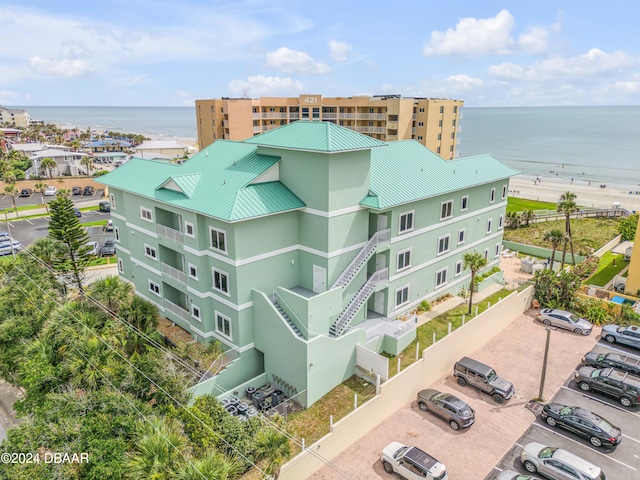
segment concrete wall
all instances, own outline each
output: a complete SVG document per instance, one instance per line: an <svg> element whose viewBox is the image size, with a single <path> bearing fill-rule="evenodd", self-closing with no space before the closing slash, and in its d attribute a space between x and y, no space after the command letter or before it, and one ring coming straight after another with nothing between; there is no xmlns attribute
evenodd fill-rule
<svg viewBox="0 0 640 480"><path fill-rule="evenodd" d="M619 235L595 252L594 255L600 257L605 253L611 250L617 245L621 242L622 236L623 235Z"/></svg>
<svg viewBox="0 0 640 480"><path fill-rule="evenodd" d="M326 460L330 460L395 412L413 400L420 389L427 387L444 375L450 373L455 362L462 356L469 355L490 340L529 307L532 298L533 286L521 292L512 294L432 346L424 350L421 359L382 385L381 393L335 424L332 432L307 448L318 453ZM307 478L325 464L309 452L302 452L284 465L279 478L283 480L296 480Z"/></svg>
<svg viewBox="0 0 640 480"><path fill-rule="evenodd" d="M512 250L529 255L531 255L542 258L546 258L550 257L552 253L552 249L550 249L508 241L503 240L503 247ZM562 246L556 252L554 261L562 261ZM567 249L567 253L565 258L565 262L570 264L572 259L569 246ZM584 261L586 257L578 255L575 255L576 263Z"/></svg>

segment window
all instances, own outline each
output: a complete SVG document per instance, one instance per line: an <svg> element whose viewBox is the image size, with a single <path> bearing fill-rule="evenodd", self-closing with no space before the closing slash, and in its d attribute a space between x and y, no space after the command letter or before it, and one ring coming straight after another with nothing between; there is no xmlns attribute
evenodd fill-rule
<svg viewBox="0 0 640 480"><path fill-rule="evenodd" d="M308 119L309 117L309 111L308 107L303 107L302 110L302 118L304 119Z"/></svg>
<svg viewBox="0 0 640 480"><path fill-rule="evenodd" d="M197 320L201 321L201 315L200 308L197 306L192 304L191 307L191 316Z"/></svg>
<svg viewBox="0 0 640 480"><path fill-rule="evenodd" d="M500 215L499 218L498 229L502 229L503 227L504 219L504 215Z"/></svg>
<svg viewBox="0 0 640 480"><path fill-rule="evenodd" d="M314 108L313 107L312 112L313 119L319 119L320 115L320 113L319 108Z"/></svg>
<svg viewBox="0 0 640 480"><path fill-rule="evenodd" d="M444 106L441 106L440 109L440 114L443 114L444 112Z"/></svg>
<svg viewBox="0 0 640 480"><path fill-rule="evenodd" d="M157 260L157 252L155 248L149 245L145 244L144 247L145 256L146 256L155 260Z"/></svg>
<svg viewBox="0 0 640 480"><path fill-rule="evenodd" d="M441 129L443 125L443 121L441 120L439 120L439 126Z"/></svg>
<svg viewBox="0 0 640 480"><path fill-rule="evenodd" d="M464 261L460 260L455 264L455 276L459 276L462 273L463 269L463 262Z"/></svg>
<svg viewBox="0 0 640 480"><path fill-rule="evenodd" d="M397 270L398 271L410 267L411 263L411 250L405 250L407 251L400 252L398 253Z"/></svg>
<svg viewBox="0 0 640 480"><path fill-rule="evenodd" d="M232 340L231 324L231 320L227 317L223 315L216 311L216 331L220 334Z"/></svg>
<svg viewBox="0 0 640 480"><path fill-rule="evenodd" d="M195 236L195 228L194 224L189 222L185 222L184 225L185 231L185 235L194 238Z"/></svg>
<svg viewBox="0 0 640 480"><path fill-rule="evenodd" d="M414 212L413 211L409 212L401 213L400 218L399 232L401 233L407 231L413 230L413 218Z"/></svg>
<svg viewBox="0 0 640 480"><path fill-rule="evenodd" d="M160 287L158 284L151 280L149 280L148 283L149 290L152 294L153 293L158 296L161 296L160 291Z"/></svg>
<svg viewBox="0 0 640 480"><path fill-rule="evenodd" d="M215 250L222 252L227 252L226 247L226 232L210 227L210 247Z"/></svg>
<svg viewBox="0 0 640 480"><path fill-rule="evenodd" d="M484 256L485 260L488 260L488 256L489 250L488 248L484 250Z"/></svg>
<svg viewBox="0 0 640 480"><path fill-rule="evenodd" d="M495 258L498 258L500 255L500 251L501 247L500 243L497 243L495 249Z"/></svg>
<svg viewBox="0 0 640 480"><path fill-rule="evenodd" d="M452 217L453 207L453 200L448 200L450 201L442 202L441 207L441 213L440 220L442 220L447 219Z"/></svg>
<svg viewBox="0 0 640 480"><path fill-rule="evenodd" d="M403 305L407 303L408 303L409 297L408 298L409 291L409 287L408 285L396 290L396 307Z"/></svg>
<svg viewBox="0 0 640 480"><path fill-rule="evenodd" d="M422 127L424 126L424 122L419 122L418 125L418 127Z"/></svg>
<svg viewBox="0 0 640 480"><path fill-rule="evenodd" d="M224 272L216 270L217 269L212 269L213 273L213 289L225 294L229 294L228 278L228 274Z"/></svg>
<svg viewBox="0 0 640 480"><path fill-rule="evenodd" d="M419 135L418 137L417 135L417 140L423 140L423 136Z"/></svg>
<svg viewBox="0 0 640 480"><path fill-rule="evenodd" d="M451 139L454 140L455 138L455 132L452 132L451 135Z"/></svg>
<svg viewBox="0 0 640 480"><path fill-rule="evenodd" d="M188 273L189 277L193 278L197 280L198 278L198 271L196 266L192 264L189 264L188 267Z"/></svg>
<svg viewBox="0 0 640 480"><path fill-rule="evenodd" d="M465 242L465 229L463 228L459 230L458 235L458 244L461 244Z"/></svg>
<svg viewBox="0 0 640 480"><path fill-rule="evenodd" d="M452 144L450 147L450 152L454 152L453 151L454 148Z"/></svg>
<svg viewBox="0 0 640 480"><path fill-rule="evenodd" d="M419 113L424 113L425 111L425 109L423 108L419 108Z"/></svg>
<svg viewBox="0 0 640 480"><path fill-rule="evenodd" d="M116 210L116 206L114 194L110 194L110 208L114 210Z"/></svg>
<svg viewBox="0 0 640 480"><path fill-rule="evenodd" d="M141 219L142 219L149 222L153 222L153 218L152 211L149 209L144 207L140 207L140 211Z"/></svg>
<svg viewBox="0 0 640 480"><path fill-rule="evenodd" d="M442 135L443 134L439 133L438 134L437 140L440 141L441 141L442 137Z"/></svg>
<svg viewBox="0 0 640 480"><path fill-rule="evenodd" d="M443 236L438 239L438 254L441 254L449 251L450 237L450 235L445 235L447 236Z"/></svg>
<svg viewBox="0 0 640 480"><path fill-rule="evenodd" d="M115 240L116 242L120 242L119 230L118 227L114 227L114 234Z"/></svg>
<svg viewBox="0 0 640 480"><path fill-rule="evenodd" d="M464 211L468 209L468 202L469 198L468 195L466 195L461 198L461 211Z"/></svg>
<svg viewBox="0 0 640 480"><path fill-rule="evenodd" d="M495 201L495 197L496 189L494 188L491 189L490 198L490 203L496 202Z"/></svg>
<svg viewBox="0 0 640 480"><path fill-rule="evenodd" d="M504 200L506 198L507 192L507 185L503 185L502 190L502 199Z"/></svg>
<svg viewBox="0 0 640 480"><path fill-rule="evenodd" d="M122 259L118 259L118 270L120 274L124 274L124 268Z"/></svg>
<svg viewBox="0 0 640 480"><path fill-rule="evenodd" d="M453 109L453 113L456 114L458 110L458 106L454 106Z"/></svg>
<svg viewBox="0 0 640 480"><path fill-rule="evenodd" d="M437 148L437 152L435 153L440 154L441 149L442 148L438 146Z"/></svg>
<svg viewBox="0 0 640 480"><path fill-rule="evenodd" d="M488 219L487 222L487 229L486 233L488 234L491 233L492 229L492 219Z"/></svg>
<svg viewBox="0 0 640 480"><path fill-rule="evenodd" d="M441 286L447 283L447 267L444 268L436 272L436 288Z"/></svg>

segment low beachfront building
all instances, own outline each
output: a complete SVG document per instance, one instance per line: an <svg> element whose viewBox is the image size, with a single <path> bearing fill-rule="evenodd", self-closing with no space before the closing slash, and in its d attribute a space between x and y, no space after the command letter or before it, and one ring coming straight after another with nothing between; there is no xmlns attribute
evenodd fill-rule
<svg viewBox="0 0 640 480"><path fill-rule="evenodd" d="M26 128L29 124L30 120L30 116L28 112L24 110L20 109L7 108L0 106L0 126L8 125L9 126Z"/></svg>
<svg viewBox="0 0 640 480"><path fill-rule="evenodd" d="M185 157L184 156L188 149L174 140L144 140L141 144L134 147L135 155L141 158L145 158L162 159L162 157L169 159Z"/></svg>
<svg viewBox="0 0 640 480"><path fill-rule="evenodd" d="M468 287L469 273L463 270L462 254L473 251L483 252L490 268L499 262L509 178L516 172L488 155L445 161L414 140L386 143L328 122L299 121L243 141L217 141L180 165L161 163L135 158L97 181L108 186L121 277L134 284L136 293L156 304L165 317L203 342L216 340L226 348L232 363L217 375L195 386L195 393L243 392L247 386L270 382L307 407L354 373L357 365L386 377L384 352L397 356L415 337L415 321L404 316L421 302Z"/></svg>
<svg viewBox="0 0 640 480"><path fill-rule="evenodd" d="M101 140L97 140L87 143L85 147L89 149L94 153L111 152L123 152L129 149L132 145L129 141L118 139L114 139L108 138Z"/></svg>
<svg viewBox="0 0 640 480"><path fill-rule="evenodd" d="M86 167L82 165L82 159L88 157L88 154L67 150L68 149L46 148L48 149L37 151L30 156L33 165L25 172L29 175L47 176L49 172L42 167L42 161L46 158L52 158L56 163L57 167L51 171L52 175L69 175L71 176L86 175Z"/></svg>

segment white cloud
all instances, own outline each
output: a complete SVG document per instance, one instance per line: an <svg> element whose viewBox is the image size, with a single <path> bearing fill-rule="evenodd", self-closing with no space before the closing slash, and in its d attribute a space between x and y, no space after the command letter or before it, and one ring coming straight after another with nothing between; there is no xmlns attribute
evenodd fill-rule
<svg viewBox="0 0 640 480"><path fill-rule="evenodd" d="M95 71L85 60L75 59L64 59L54 60L49 58L45 58L38 56L30 58L30 65L33 69L35 71L42 74L63 77L82 77L92 75Z"/></svg>
<svg viewBox="0 0 640 480"><path fill-rule="evenodd" d="M482 91L485 87L485 83L482 79L469 76L465 74L459 74L440 79L433 79L422 81L418 87L409 87L406 94L412 96L425 97L457 98L464 100L466 95Z"/></svg>
<svg viewBox="0 0 640 480"><path fill-rule="evenodd" d="M328 43L330 51L330 55L333 60L338 62L342 62L346 61L350 57L352 50L352 45L341 41L332 40Z"/></svg>
<svg viewBox="0 0 640 480"><path fill-rule="evenodd" d="M249 77L245 80L235 79L228 84L228 89L232 94L240 96L256 97L261 96L294 95L304 91L305 88L302 82L288 78L283 78L270 76L257 75Z"/></svg>
<svg viewBox="0 0 640 480"><path fill-rule="evenodd" d="M424 49L424 56L458 55L469 57L474 57L494 55L503 55L517 52L538 53L545 51L548 46L548 38L550 33L559 31L560 24L556 23L548 27L538 26L529 26L525 32L520 34L517 41L512 37L511 33L515 26L515 20L512 14L504 8L494 17L479 19L471 17L462 18L457 24L455 28L449 28L445 32L433 31Z"/></svg>
<svg viewBox="0 0 640 480"><path fill-rule="evenodd" d="M182 91L177 91L173 98L176 103L182 106L187 106L191 107L195 104L196 96L190 92Z"/></svg>
<svg viewBox="0 0 640 480"><path fill-rule="evenodd" d="M330 67L324 63L317 62L307 53L290 49L286 47L282 47L277 50L267 54L267 66L275 67L288 74L309 74L314 75L323 74L327 74L331 72Z"/></svg>
<svg viewBox="0 0 640 480"><path fill-rule="evenodd" d="M595 48L582 55L568 58L557 56L534 63L521 65L507 62L489 67L489 74L493 77L504 80L523 80L537 82L579 80L592 80L594 76L602 76L622 72L633 66L640 65L640 59L621 51L617 51L609 54L599 49Z"/></svg>
<svg viewBox="0 0 640 480"><path fill-rule="evenodd" d="M13 103L17 100L19 96L16 92L5 90L0 90L0 105Z"/></svg>

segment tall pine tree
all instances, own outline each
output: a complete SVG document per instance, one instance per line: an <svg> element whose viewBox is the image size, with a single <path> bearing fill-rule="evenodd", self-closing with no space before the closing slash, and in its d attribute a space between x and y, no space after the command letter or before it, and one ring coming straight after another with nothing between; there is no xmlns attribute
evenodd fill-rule
<svg viewBox="0 0 640 480"><path fill-rule="evenodd" d="M86 266L90 263L91 259L90 251L92 247L85 245L89 240L89 236L81 225L78 219L74 214L74 204L68 197L68 192L61 190L53 201L49 205L50 215L49 236L63 244L64 248L54 261L54 266L57 271L63 274L71 274L81 294L84 293L82 282Z"/></svg>

